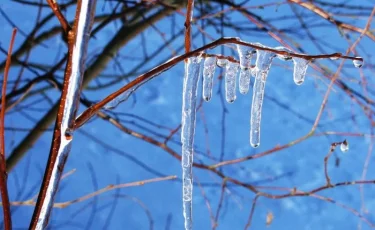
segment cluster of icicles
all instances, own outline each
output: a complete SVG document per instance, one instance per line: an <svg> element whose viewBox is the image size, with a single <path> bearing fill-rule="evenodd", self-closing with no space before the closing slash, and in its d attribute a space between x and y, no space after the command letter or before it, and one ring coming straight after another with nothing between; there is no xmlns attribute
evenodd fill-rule
<svg viewBox="0 0 375 230"><path fill-rule="evenodd" d="M185 229L189 230L192 229L192 180L193 149L195 128L197 92L199 78L202 71L203 73L203 89L202 94L204 101L210 101L212 96L213 78L215 73L216 67L224 68L225 88L225 93L226 101L230 103L234 102L236 98L236 79L239 71L239 90L241 94L248 94L251 76L256 77L253 87L253 92L250 123L250 142L251 146L257 148L260 144L260 132L262 107L264 96L265 85L272 62L275 57L285 61L292 60L294 64L293 77L296 84L301 85L304 81L309 62L310 61L303 58L277 54L273 52L264 50L257 50L247 46L237 45L237 49L239 56L239 63L230 61L226 59L208 55L204 58L203 71L201 69L202 56L190 57L185 64L185 73L183 85L182 120L182 129L181 140L182 144L183 202L183 212L185 220ZM354 60L354 66L359 68L363 65L362 61ZM273 50L291 52L290 50L284 47L277 47ZM256 56L255 67L252 67L251 62L254 53ZM257 42L255 45L259 47L265 47Z"/></svg>

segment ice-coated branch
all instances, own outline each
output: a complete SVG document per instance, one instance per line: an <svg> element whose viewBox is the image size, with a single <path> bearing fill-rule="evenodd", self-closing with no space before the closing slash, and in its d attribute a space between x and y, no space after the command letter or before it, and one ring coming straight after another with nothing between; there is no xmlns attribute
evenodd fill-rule
<svg viewBox="0 0 375 230"><path fill-rule="evenodd" d="M355 61L355 63L363 63L363 58L359 57L355 57L343 55L341 53L337 53L317 55L310 55L294 53L271 48L252 43L242 41L238 38L224 37L217 40L199 48L189 52L172 58L166 62L160 65L141 75L129 83L118 90L112 93L106 97L101 101L93 105L83 112L78 118L76 122L76 128L80 127L86 122L108 103L121 95L126 91L146 82L159 75L163 72L169 69L178 63L182 61L187 58L200 55L206 50L211 49L217 46L227 44L233 44L240 45L253 48L253 49L273 52L273 53L281 55L287 55L293 57L299 57L308 60L318 59L335 58L347 59Z"/></svg>
<svg viewBox="0 0 375 230"><path fill-rule="evenodd" d="M73 137L74 124L79 104L81 85L85 68L85 64L87 49L95 11L96 0L80 0L77 4L76 16L73 28L68 34L69 56L65 72L63 87L58 114L56 120L52 144L48 161L42 184L29 229L46 229L53 204L65 163L69 154Z"/></svg>

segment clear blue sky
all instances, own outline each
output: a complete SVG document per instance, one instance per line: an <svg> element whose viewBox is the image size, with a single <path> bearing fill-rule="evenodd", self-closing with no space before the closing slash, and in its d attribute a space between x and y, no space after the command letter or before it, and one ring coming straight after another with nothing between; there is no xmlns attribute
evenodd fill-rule
<svg viewBox="0 0 375 230"><path fill-rule="evenodd" d="M237 100L232 104L222 103L219 88L224 92L224 84L219 84L218 71L215 77L214 95L210 103L205 103L197 115L197 124L195 141L196 151L195 160L210 164L217 162L207 157L207 147L217 160L223 152L225 160L233 159L259 153L293 141L309 132L318 112L329 82L318 72L309 67L306 81L300 86L293 84L292 63L275 60L267 80L261 127L261 146L254 150L249 144L249 125L252 90L246 95L237 94ZM125 183L159 177L163 175L181 175L180 162L161 149L121 132L106 121L95 119L75 134L73 147L64 171L77 170L62 181L56 202L72 200L111 184ZM294 146L265 157L221 168L224 173L244 182L265 186L294 188L305 191L324 185L323 160L333 142L349 140L350 150L344 154L337 150L336 154L341 158L340 167L334 167L334 157L330 160L328 169L333 182L360 180L372 139L368 137L357 137L337 135L315 136ZM51 229L105 229L125 229L134 230L149 229L150 217L156 230L165 229L169 221L171 230L183 228L181 185L180 181L165 181L113 191L63 209L54 209L50 224ZM375 222L374 186L365 184L363 198L358 186L341 187L317 193L322 196L332 198L340 204L335 204L312 197L301 197L278 200L259 198L254 216L252 229L304 229L309 230L356 229L360 223L363 229L370 229L368 225L350 211L340 206L342 204L361 212L363 199L368 212L362 214L370 221ZM140 88L132 98L118 107L113 111L136 115L173 129L181 123L182 82L184 71L182 62ZM48 154L52 132L46 132L9 176L9 187L12 201L28 200L37 193ZM371 133L372 129L362 109L337 87L331 93L317 132ZM254 194L249 191L231 184L226 192L218 229L243 229L249 214ZM336 29L321 19L315 23L328 25L311 29L314 35L327 43L325 47L326 52L346 52L349 45ZM1 9L7 13L21 30L28 33L34 24L36 12L19 4L6 0L0 2ZM221 179L205 170L194 169L194 175L201 184L215 214L219 202ZM32 50L30 60L34 63L53 64L64 52L59 51L62 37L58 36L44 42L45 46ZM350 61L346 61L344 67L345 74L341 77L350 87L364 93L359 81L365 77L369 86L373 84L373 66L365 66L361 70L355 69ZM119 54L122 67L125 73L129 73L143 55L141 37L137 37L123 48ZM211 229L210 216L200 188L194 186L194 229ZM164 32L167 39L172 36L170 28L171 17L154 24L160 31L149 28L144 33L147 43L147 49L150 54L164 42L159 32ZM43 115L43 111L28 111L29 118L18 112L8 113L5 126L29 128ZM172 49L181 55L183 42L181 37L157 54L157 58L145 64L134 77L173 57ZM240 37L244 41L261 43L268 46L280 46L271 36L261 36L256 32L242 33L226 28L223 35L227 37ZM112 37L119 25L112 24L91 41L89 49L90 56L100 53L106 41ZM13 220L15 229L27 229L34 207L14 207ZM291 14L291 8L285 4L252 10L266 20ZM105 89L95 91L84 90L83 95L93 101L99 100L122 85L118 84ZM22 132L6 131L7 154L27 133ZM1 34L0 41L3 48L8 46L12 28L0 15ZM299 43L306 53L321 54L310 41L295 34L289 38ZM237 12L229 12L224 15L240 25L254 25ZM134 117L124 116L125 124L136 131L145 132L142 128L135 126L132 122L153 128ZM374 42L364 37L360 44L365 50L357 49L361 55L375 49ZM276 28L293 28L296 19L271 21ZM107 75L117 75L121 73L112 61L105 71ZM180 154L179 133L172 138L171 148ZM192 41L194 49L211 40L207 36L204 41L201 35ZM340 60L333 62L326 60L318 61L335 72ZM366 179L374 179L373 155L371 156ZM176 32L183 28L184 16L176 14ZM361 18L347 21L361 27L365 25L368 15ZM221 36L211 26L205 29L211 38L217 39ZM104 1L98 1L97 14L109 11L109 6L104 6ZM90 139L87 134L94 135L112 148L106 148ZM266 226L266 214L273 212L274 220L270 226ZM225 136L222 135L223 105L227 110L225 117ZM362 0L349 2L373 7L370 1ZM16 41L16 48L26 38L19 32ZM58 91L50 90L48 94L53 100L57 100ZM226 46L223 54L239 57ZM35 105L35 108L48 108L47 101ZM247 6L271 2L267 1L250 1ZM19 69L13 67L11 79L15 79ZM74 11L72 7L66 16L73 19ZM299 7L295 9L303 14L312 14ZM168 130L152 128L168 136ZM219 54L221 47L207 52ZM271 193L280 194L279 190L266 190ZM351 33L353 41L360 35ZM25 78L32 75L29 71L25 71ZM50 12L46 7L42 15ZM374 58L367 56L369 64ZM199 29L194 24L193 33ZM0 60L6 59L2 53ZM57 25L55 19L51 26ZM33 103L31 99L24 104ZM156 138L153 133L147 134Z"/></svg>

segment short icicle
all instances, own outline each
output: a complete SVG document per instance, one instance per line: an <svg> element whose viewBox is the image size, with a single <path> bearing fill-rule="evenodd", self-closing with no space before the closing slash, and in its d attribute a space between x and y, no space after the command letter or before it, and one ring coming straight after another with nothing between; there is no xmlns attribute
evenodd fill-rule
<svg viewBox="0 0 375 230"><path fill-rule="evenodd" d="M272 63L272 61L275 56L275 54L269 51L257 50L256 65L256 75L254 84L253 89L253 95L251 113L250 126L251 124L250 133L250 142L251 146L255 148L260 145L260 133L261 117L262 107L264 95L265 85L268 73Z"/></svg>
<svg viewBox="0 0 375 230"><path fill-rule="evenodd" d="M241 94L247 94L249 90L250 81L251 75L251 60L255 50L253 48L245 46L239 45L237 45L237 50L239 55L240 61L240 65L239 86L239 90Z"/></svg>
<svg viewBox="0 0 375 230"><path fill-rule="evenodd" d="M238 72L239 66L239 64L237 63L228 61L228 62L225 69L225 84L226 100L228 103L232 103L235 101L236 97L236 77Z"/></svg>
<svg viewBox="0 0 375 230"><path fill-rule="evenodd" d="M308 65L310 61L302 58L294 57L293 56L294 67L293 76L295 84L300 85L304 82L305 77L308 66Z"/></svg>
<svg viewBox="0 0 375 230"><path fill-rule="evenodd" d="M217 57L215 56L211 56L213 57L206 57L204 62L203 71L203 86L202 95L204 100L209 102L212 96L213 81L213 77L215 72L216 66Z"/></svg>
<svg viewBox="0 0 375 230"><path fill-rule="evenodd" d="M198 83L200 72L200 67L201 57L190 57L185 64L185 74L183 84L182 114L182 127L181 131L182 153L182 158L181 163L182 167L183 193L183 213L185 220L185 230L190 230L193 228L192 215L192 203L193 181L192 175L193 153L194 136L195 132L196 116L196 107L197 91Z"/></svg>

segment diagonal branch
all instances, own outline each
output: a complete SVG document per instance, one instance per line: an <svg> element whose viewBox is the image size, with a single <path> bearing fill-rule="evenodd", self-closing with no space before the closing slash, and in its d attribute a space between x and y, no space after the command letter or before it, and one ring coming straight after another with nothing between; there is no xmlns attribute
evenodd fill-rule
<svg viewBox="0 0 375 230"><path fill-rule="evenodd" d="M0 183L1 197L3 205L3 210L5 229L10 230L12 229L12 225L10 208L8 192L7 183L7 173L6 169L5 150L5 121L6 99L5 97L6 93L6 89L8 76L11 62L11 56L17 30L18 29L14 28L12 34L10 43L8 53L3 81L2 90L1 108L0 117L0 145L1 149L0 150Z"/></svg>
<svg viewBox="0 0 375 230"><path fill-rule="evenodd" d="M77 4L75 22L72 30L68 34L68 61L66 66L63 87L57 115L51 149L44 177L30 226L30 229L43 229L47 226L54 200L65 164L70 151L73 135L73 130L76 113L78 109L81 90L81 86L85 67L85 62L89 39L94 17L96 2L95 0L80 0Z"/></svg>
<svg viewBox="0 0 375 230"><path fill-rule="evenodd" d="M351 31L353 31L359 33L364 34L368 37L374 41L375 41L375 36L371 31L356 27L337 20L330 16L330 14L319 7L314 5L312 2L306 1L304 2L300 0L288 0L288 1L299 5L311 11L325 19L335 25L340 29L345 29Z"/></svg>

